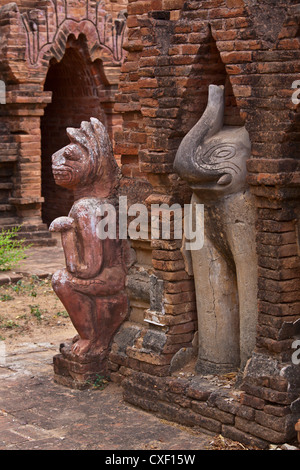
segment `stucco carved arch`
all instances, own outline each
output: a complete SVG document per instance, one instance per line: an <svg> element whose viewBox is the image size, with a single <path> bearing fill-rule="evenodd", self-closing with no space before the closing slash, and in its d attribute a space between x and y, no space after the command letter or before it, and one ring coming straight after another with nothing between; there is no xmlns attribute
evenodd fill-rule
<svg viewBox="0 0 300 470"><path fill-rule="evenodd" d="M89 1L81 16L76 16L72 10L68 10L68 0L49 0L49 4L46 8L20 12L17 3L10 3L0 9L0 18L5 26L0 30L1 43L0 58L3 77L5 81L16 82L44 82L49 66L50 59L54 58L59 62L64 54L69 36L74 35L77 39L81 33L85 36L91 62L100 59L111 67L119 68L123 61L123 43L126 32L126 11L121 11L115 19L105 12L105 2L99 1L90 6ZM16 38L16 24L18 33Z"/></svg>

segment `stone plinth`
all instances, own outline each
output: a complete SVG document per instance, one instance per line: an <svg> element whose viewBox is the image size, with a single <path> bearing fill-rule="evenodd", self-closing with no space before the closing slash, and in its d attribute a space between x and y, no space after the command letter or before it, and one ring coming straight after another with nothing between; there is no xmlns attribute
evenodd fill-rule
<svg viewBox="0 0 300 470"><path fill-rule="evenodd" d="M68 343L64 343L60 345L60 354L58 354L53 357L54 371L54 381L62 385L75 389L80 389L80 390L92 387L98 377L107 375L107 363L106 358L99 354L96 355L92 354L87 354L84 356L76 356L71 350L73 342Z"/></svg>
<svg viewBox="0 0 300 470"><path fill-rule="evenodd" d="M250 376L245 378L239 390L233 374L203 376L199 375L195 376L186 372L181 376L157 377L141 372L134 372L130 375L127 375L122 382L124 400L133 405L153 413L162 418L199 430L214 434L220 434L225 437L258 449L267 449L270 444L276 444L281 445L287 442L293 442L295 438L295 418L290 412L290 405L297 396L289 391L286 379L279 375L271 377L256 377ZM300 426L296 423L296 431L300 430Z"/></svg>

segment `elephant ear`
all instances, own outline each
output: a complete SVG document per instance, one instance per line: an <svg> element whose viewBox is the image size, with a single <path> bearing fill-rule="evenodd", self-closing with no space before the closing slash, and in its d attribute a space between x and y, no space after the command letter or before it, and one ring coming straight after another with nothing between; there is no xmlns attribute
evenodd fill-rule
<svg viewBox="0 0 300 470"><path fill-rule="evenodd" d="M191 168L190 166L198 147L207 139L215 135L223 128L224 122L225 96L224 86L209 85L208 103L205 111L200 119L184 138L181 143L177 152L174 163L174 169L184 180L191 172Z"/></svg>

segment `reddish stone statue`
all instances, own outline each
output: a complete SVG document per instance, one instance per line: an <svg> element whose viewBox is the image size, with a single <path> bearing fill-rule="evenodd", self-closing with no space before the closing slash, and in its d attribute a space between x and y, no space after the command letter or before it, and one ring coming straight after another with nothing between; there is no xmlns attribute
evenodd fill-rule
<svg viewBox="0 0 300 470"><path fill-rule="evenodd" d="M68 217L60 217L51 222L50 231L61 233L66 262L66 268L55 273L52 280L53 288L68 312L78 335L74 339L68 354L82 358L89 355L101 357L101 361L105 361L113 336L127 316L128 306L125 285L126 267L123 255L123 243L117 239L100 239L97 233L97 226L101 218L100 207L104 204L111 204L117 207L116 198L119 179L119 169L114 157L110 140L103 124L95 118L91 118L90 122L82 122L80 129L67 128L67 134L71 143L54 154L52 168L56 183L73 191L75 200Z"/></svg>

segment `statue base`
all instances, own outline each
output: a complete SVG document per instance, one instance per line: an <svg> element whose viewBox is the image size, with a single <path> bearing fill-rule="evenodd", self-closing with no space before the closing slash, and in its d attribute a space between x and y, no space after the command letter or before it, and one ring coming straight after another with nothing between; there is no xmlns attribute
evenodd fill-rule
<svg viewBox="0 0 300 470"><path fill-rule="evenodd" d="M60 345L60 354L58 354L53 357L54 372L54 381L59 384L75 389L81 390L94 387L96 382L101 377L107 377L107 354L87 354L83 356L76 356L71 350L73 343L64 343Z"/></svg>
<svg viewBox="0 0 300 470"><path fill-rule="evenodd" d="M196 373L200 375L220 375L238 371L239 369L239 365L234 363L230 364L221 364L215 363L201 359L202 358L198 357L195 368Z"/></svg>

